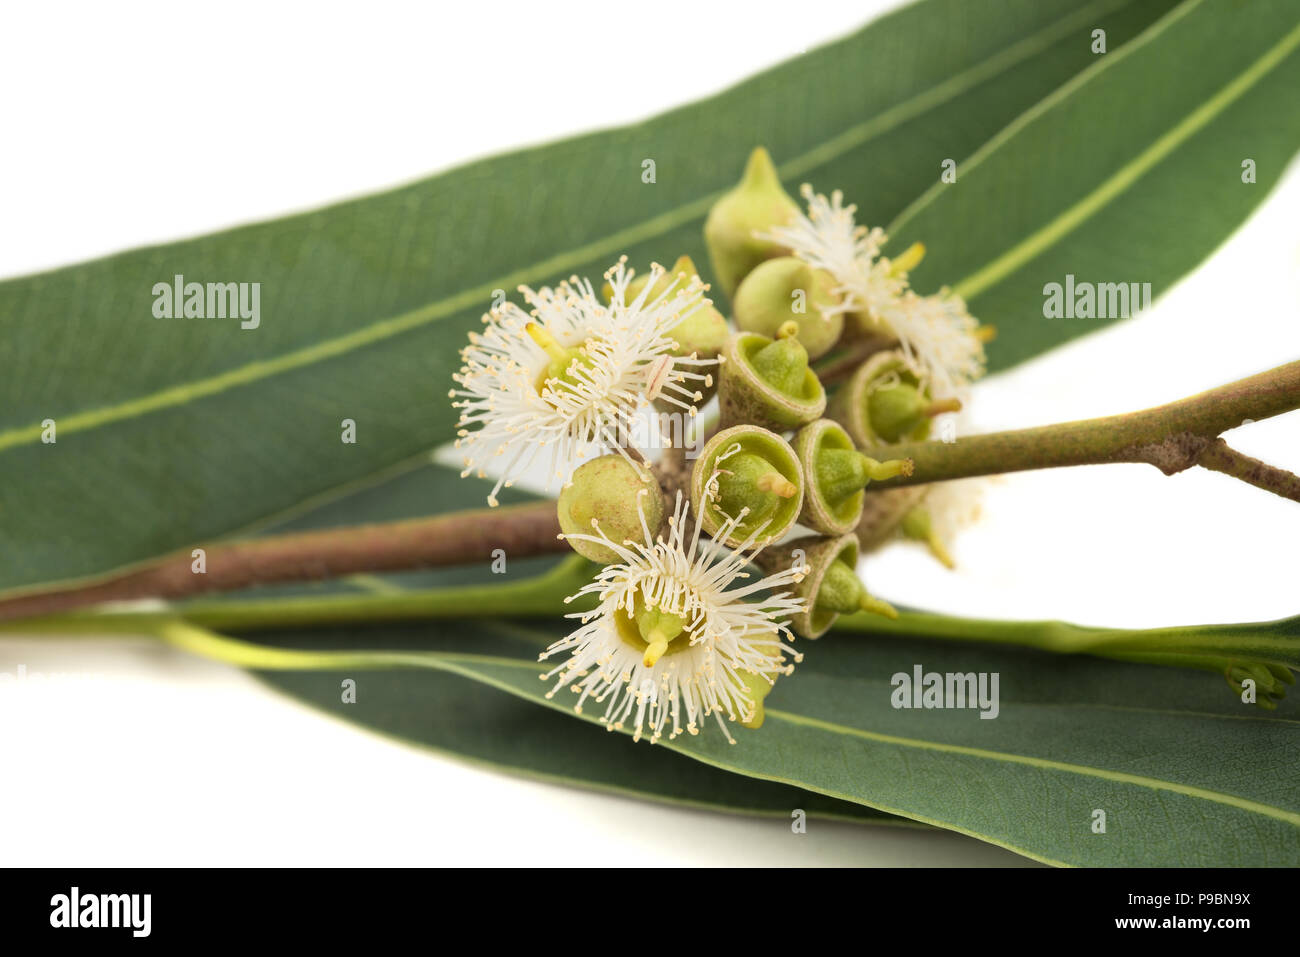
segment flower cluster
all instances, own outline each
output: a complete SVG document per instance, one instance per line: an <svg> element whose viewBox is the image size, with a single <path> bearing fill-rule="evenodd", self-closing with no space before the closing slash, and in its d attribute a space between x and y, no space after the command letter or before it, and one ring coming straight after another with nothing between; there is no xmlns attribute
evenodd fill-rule
<svg viewBox="0 0 1300 957"><path fill-rule="evenodd" d="M489 501L538 460L565 483L556 506L561 536L575 552L603 566L574 598L594 606L573 615L579 627L540 656L559 661L542 677L577 694L576 710L596 702L607 727L655 740L698 731L710 715L734 744L729 724L761 725L764 699L777 678L792 671L794 637L818 638L844 613L898 614L868 591L855 572L860 551L897 534L922 541L944 562L951 561L922 492L869 490L871 484L912 473L912 460L887 454L891 445L929 440L935 418L961 409L964 390L983 370L982 332L960 298L945 291L925 297L910 289L907 274L924 253L919 244L892 261L881 255L885 234L854 223L854 207L805 189L807 214L785 193L765 150L752 155L741 182L711 209L704 232L714 276L731 301L735 332L713 306L689 257L638 278L623 259L607 272L602 299L590 283L575 277L553 288L520 289L529 310L504 302L484 317L485 331L472 337L454 390L466 470L497 477ZM716 372L717 420L692 459L673 447L653 467L629 439L632 419L649 407L692 417L714 393Z"/></svg>

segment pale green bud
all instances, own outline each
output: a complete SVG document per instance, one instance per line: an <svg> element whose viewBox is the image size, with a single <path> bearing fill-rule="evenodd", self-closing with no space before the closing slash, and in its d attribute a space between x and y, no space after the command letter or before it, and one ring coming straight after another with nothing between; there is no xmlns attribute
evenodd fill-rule
<svg viewBox="0 0 1300 957"><path fill-rule="evenodd" d="M743 278L764 260L788 254L789 250L774 241L756 238L755 234L788 224L800 211L798 204L785 191L770 157L765 148L759 147L750 156L740 183L714 204L705 223L704 232L715 276L726 294L732 296Z"/></svg>
<svg viewBox="0 0 1300 957"><path fill-rule="evenodd" d="M844 315L838 312L827 314L827 310L838 303L834 278L823 270L817 270L795 257L783 256L760 263L741 283L734 296L733 312L738 328L774 339L785 322L793 321L798 325L798 341L806 348L809 358L815 359L827 353L839 340L844 326Z"/></svg>
<svg viewBox="0 0 1300 957"><path fill-rule="evenodd" d="M562 490L557 503L557 515L562 532L575 552L590 560L604 564L618 563L622 560L610 547L597 541L568 537L576 535L600 537L596 530L615 543L643 542L647 528L653 541L663 527L666 516L665 502L659 483L649 471L617 454L609 454L585 463L574 471L571 481Z"/></svg>

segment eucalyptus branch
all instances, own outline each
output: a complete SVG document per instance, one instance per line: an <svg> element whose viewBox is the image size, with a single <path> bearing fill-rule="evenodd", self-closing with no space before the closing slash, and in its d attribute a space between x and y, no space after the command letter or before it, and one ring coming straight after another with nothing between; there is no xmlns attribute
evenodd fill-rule
<svg viewBox="0 0 1300 957"><path fill-rule="evenodd" d="M191 550L116 575L0 600L0 620L49 615L108 602L146 598L179 599L264 584L336 578L352 574L485 562L500 548L512 559L567 551L551 500L524 505L457 512L426 518L285 535L206 546L204 573L196 573ZM1282 496L1300 501L1300 477L1243 455L1229 448L1218 435L1249 420L1259 420L1300 408L1300 362L1295 362L1171 404L1138 412L1031 429L966 437L953 443L925 442L890 446L867 452L882 458L913 460L914 473L872 483L873 489L1032 469L1119 462L1149 463L1169 475L1197 465L1227 474Z"/></svg>
<svg viewBox="0 0 1300 957"><path fill-rule="evenodd" d="M74 611L0 622L0 635L154 635L169 623L180 620L199 627L230 633L442 620L453 618L494 618L506 613L513 618L554 618L567 612L590 609L591 601L566 601L592 578L593 565L578 555L572 555L543 574L491 584L461 585L365 594L342 594L274 599L195 601L157 610L103 611Z"/></svg>
<svg viewBox="0 0 1300 957"><path fill-rule="evenodd" d="M869 455L912 459L914 472L872 484L873 490L977 476L1056 467L1116 463L1147 463L1170 475L1197 466L1222 472L1287 498L1300 502L1300 477L1232 451L1218 436L1231 428L1300 408L1300 362L1294 362L1179 401L1137 412L1028 429L963 437L951 443L913 442L864 451Z"/></svg>
<svg viewBox="0 0 1300 957"><path fill-rule="evenodd" d="M289 534L203 546L203 572L196 571L193 551L185 551L113 576L0 600L0 620L47 615L108 602L148 598L179 599L211 592L233 591L256 585L330 579L365 572L382 572L490 561L494 550L500 549L513 559L568 550L560 539L554 501L542 501L523 505L454 512L427 518Z"/></svg>

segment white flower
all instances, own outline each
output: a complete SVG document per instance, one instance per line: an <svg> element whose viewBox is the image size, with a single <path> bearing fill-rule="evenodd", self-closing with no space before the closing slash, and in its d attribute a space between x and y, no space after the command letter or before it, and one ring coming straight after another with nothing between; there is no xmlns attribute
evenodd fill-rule
<svg viewBox="0 0 1300 957"><path fill-rule="evenodd" d="M724 720L753 721L764 689L754 685L793 671L784 654L801 659L785 641L794 639L786 622L803 607L803 599L780 589L803 578L807 568L797 566L733 589L732 582L750 577L744 570L763 546L755 547L761 528L734 552L702 538L699 525L688 521L689 506L680 493L666 536L653 541L643 521L644 542L616 543L604 536L572 536L606 544L618 554L622 563L605 566L592 582L568 600L595 593L601 602L595 611L570 615L583 623L574 633L550 646L540 660L564 653L569 658L541 678L558 678L548 697L569 685L579 696L575 709L580 712L589 698L606 705L603 720L610 730L631 725L638 740L647 730L653 742L664 734L698 733L701 718L712 714L729 741L734 742ZM744 516L736 516L717 533L723 541Z"/></svg>
<svg viewBox="0 0 1300 957"><path fill-rule="evenodd" d="M985 493L992 483L992 478L976 478L944 481L930 484L923 500L923 505L929 512L933 531L942 541L951 542L964 530L978 523L982 519Z"/></svg>
<svg viewBox="0 0 1300 957"><path fill-rule="evenodd" d="M898 340L905 353L918 365L936 397L960 396L984 370L984 354L978 322L970 316L962 299L945 289L935 296L920 296L908 289L905 268L879 254L887 238L883 231L855 224L855 205L844 206L841 191L835 191L829 200L805 184L801 191L808 203L808 216L798 215L793 223L759 234L790 249L793 254L813 267L827 271L836 281L840 304L827 311L861 314L869 325Z"/></svg>
<svg viewBox="0 0 1300 957"><path fill-rule="evenodd" d="M799 215L788 225L777 227L759 235L791 249L794 255L815 268L825 270L836 280L841 303L822 311L829 314L853 312L863 313L874 320L902 294L907 284L904 276L895 274L890 260L880 257L880 249L888 238L882 229L856 225L854 217L856 205L844 206L842 191L834 191L829 201L825 195L815 193L806 183L800 190L808 204L808 216Z"/></svg>
<svg viewBox="0 0 1300 957"><path fill-rule="evenodd" d="M567 479L576 463L595 449L617 448L623 455L636 415L654 398L694 414L700 386L712 384L712 376L697 369L716 363L716 358L673 357L676 344L668 333L681 317L702 305L704 288L698 280L675 277L665 291L650 295L665 270L654 265L641 292L629 298L628 287L634 277L624 257L605 274L613 290L609 305L598 299L590 282L574 277L552 289L519 287L531 311L506 301L483 317L485 332L471 334L460 372L452 378L462 387L449 392L461 412L456 446L464 451L465 476L476 470L482 478L489 459L504 457L499 479L487 501L496 506L496 493L545 454L551 478Z"/></svg>
<svg viewBox="0 0 1300 957"><path fill-rule="evenodd" d="M963 398L973 382L984 373L985 355L977 321L970 315L962 298L945 288L935 295L919 296L909 289L883 311L881 323L899 342L903 350L921 370L934 396Z"/></svg>

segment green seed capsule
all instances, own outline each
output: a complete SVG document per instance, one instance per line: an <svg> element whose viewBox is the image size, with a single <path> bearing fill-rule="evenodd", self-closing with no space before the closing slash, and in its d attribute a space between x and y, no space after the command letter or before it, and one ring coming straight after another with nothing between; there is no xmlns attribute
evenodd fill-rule
<svg viewBox="0 0 1300 957"><path fill-rule="evenodd" d="M774 340L754 333L741 333L732 337L724 354L725 360L719 372L720 417L724 427L743 423L754 424L780 431L793 429L820 417L826 406L826 393L820 381L809 365L808 354L797 338L797 323L786 322Z"/></svg>
<svg viewBox="0 0 1300 957"><path fill-rule="evenodd" d="M780 436L756 426L742 425L721 431L706 443L695 463L691 479L691 507L709 535L718 535L731 519L736 519L724 541L729 547L738 547L761 528L763 541L775 540L786 533L798 519L803 499L804 477L793 450Z"/></svg>
<svg viewBox="0 0 1300 957"><path fill-rule="evenodd" d="M788 254L789 250L772 241L755 238L755 233L788 224L800 211L798 204L784 190L770 155L760 146L752 152L739 185L720 198L711 209L705 224L704 233L714 271L723 290L729 297L733 295L741 281L760 263L767 259Z"/></svg>
<svg viewBox="0 0 1300 957"><path fill-rule="evenodd" d="M861 519L865 498L864 490L870 482L911 474L911 460L892 460L881 462L864 455L857 450L847 432L838 424L828 419L820 419L800 429L792 443L808 481L800 523L823 534L842 535L853 530Z"/></svg>
<svg viewBox="0 0 1300 957"><path fill-rule="evenodd" d="M657 480L649 471L615 453L594 459L576 469L569 484L562 490L557 503L557 515L562 532L575 552L590 560L604 564L618 563L622 560L609 546L597 541L568 537L576 535L599 537L597 530L613 542L620 544L626 541L643 542L645 535L641 519L654 539L665 523L666 511L663 495Z"/></svg>
<svg viewBox="0 0 1300 957"><path fill-rule="evenodd" d="M923 441L929 436L932 419L937 415L961 410L961 402L955 398L934 399L922 384L920 374L901 352L893 350L872 354L837 392L828 406L827 415L843 425L858 445L868 447L905 441Z"/></svg>
<svg viewBox="0 0 1300 957"><path fill-rule="evenodd" d="M741 283L735 294L733 310L735 321L741 330L775 338L783 324L794 321L798 329L797 337L811 358L816 359L830 350L840 338L844 324L843 313L827 311L839 303L834 291L835 279L823 270L816 270L797 258L786 256L766 261L757 266Z"/></svg>
<svg viewBox="0 0 1300 957"><path fill-rule="evenodd" d="M799 636L812 639L819 637L829 629L839 615L865 611L891 618L897 617L897 612L887 603L870 595L856 574L858 543L853 534L836 537L806 537L766 550L755 560L767 574L779 569L791 567L800 560L806 569L805 577L794 586L794 592L805 599L805 610L791 619L791 627Z"/></svg>

